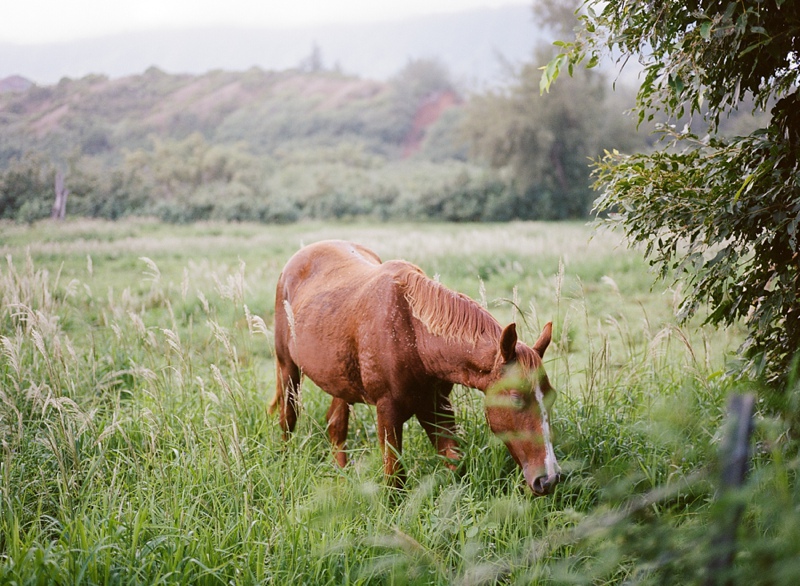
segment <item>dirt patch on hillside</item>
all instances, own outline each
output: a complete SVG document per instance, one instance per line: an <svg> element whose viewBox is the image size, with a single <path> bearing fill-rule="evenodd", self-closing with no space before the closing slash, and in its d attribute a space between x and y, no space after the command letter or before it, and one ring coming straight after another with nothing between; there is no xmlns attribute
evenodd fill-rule
<svg viewBox="0 0 800 586"><path fill-rule="evenodd" d="M412 127L403 142L403 158L408 158L420 150L428 129L437 122L445 111L460 104L460 99L453 91L444 91L435 93L422 101L419 105L413 121Z"/></svg>
<svg viewBox="0 0 800 586"><path fill-rule="evenodd" d="M179 89L171 94L158 109L145 119L145 124L157 127L165 127L177 114L186 113L194 115L203 121L221 110L229 110L234 109L246 103L252 98L251 94L243 89L241 81L233 81L215 89L214 80L200 79Z"/></svg>
<svg viewBox="0 0 800 586"><path fill-rule="evenodd" d="M32 132L39 137L41 137L53 131L58 127L62 120L68 113L70 108L68 104L64 104L45 114L40 118L32 123L31 128Z"/></svg>
<svg viewBox="0 0 800 586"><path fill-rule="evenodd" d="M310 75L298 74L276 83L272 91L276 94L296 95L306 99L317 101L316 110L327 110L336 109L351 102L369 99L385 90L386 86L380 82L327 75Z"/></svg>

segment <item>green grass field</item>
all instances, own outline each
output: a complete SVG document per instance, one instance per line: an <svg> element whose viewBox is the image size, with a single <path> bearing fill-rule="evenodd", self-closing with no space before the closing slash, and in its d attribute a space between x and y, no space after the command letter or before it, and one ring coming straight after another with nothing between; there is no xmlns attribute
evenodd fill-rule
<svg viewBox="0 0 800 586"><path fill-rule="evenodd" d="M438 225L430 224L165 225L145 220L114 223L79 221L62 224L0 225L0 320L0 490L0 584L401 584L664 583L665 573L681 584L680 572L697 577L713 493L708 464L714 455L731 380L722 374L743 333L677 325L674 316L679 294L654 281L640 252L628 250L618 235L577 224ZM418 264L427 274L487 305L502 324L515 319L523 340L532 344L546 320L555 322L554 342L546 356L546 368L558 395L553 418L556 452L566 476L551 497L533 498L506 449L487 429L480 392L460 387L453 391L466 461L454 475L439 460L415 419L406 424L403 461L410 477L403 492L384 487L372 407L355 405L348 445L353 462L343 471L334 465L324 426L329 397L306 380L298 431L286 444L266 407L275 389L271 334L275 285L283 263L303 244L326 238L355 239L387 258L403 258Z"/></svg>

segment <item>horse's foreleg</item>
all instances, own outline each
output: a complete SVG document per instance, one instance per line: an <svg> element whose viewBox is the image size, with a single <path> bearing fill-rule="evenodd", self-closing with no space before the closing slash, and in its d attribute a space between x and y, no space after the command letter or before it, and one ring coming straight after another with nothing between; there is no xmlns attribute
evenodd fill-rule
<svg viewBox="0 0 800 586"><path fill-rule="evenodd" d="M329 408L327 413L328 431L334 450L334 458L340 467L345 467L347 463L347 455L344 450L348 431L349 415L349 404L342 399L334 397Z"/></svg>
<svg viewBox="0 0 800 586"><path fill-rule="evenodd" d="M390 483L397 487L402 487L405 482L405 473L399 460L402 449L402 431L404 420L390 402L386 401L377 404L377 429L380 446L383 455L384 471Z"/></svg>
<svg viewBox="0 0 800 586"><path fill-rule="evenodd" d="M431 442L441 456L446 459L448 467L455 470L461 457L457 439L455 416L452 406L447 396L441 395L434 406L417 412L417 418L426 432Z"/></svg>

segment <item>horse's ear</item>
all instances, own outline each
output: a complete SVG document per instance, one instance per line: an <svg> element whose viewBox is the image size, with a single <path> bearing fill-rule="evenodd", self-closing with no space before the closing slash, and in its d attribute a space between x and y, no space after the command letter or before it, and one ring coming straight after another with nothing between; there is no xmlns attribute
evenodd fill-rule
<svg viewBox="0 0 800 586"><path fill-rule="evenodd" d="M500 351L504 363L509 363L516 359L516 350L517 336L515 323L510 323L502 332L500 342Z"/></svg>
<svg viewBox="0 0 800 586"><path fill-rule="evenodd" d="M544 327L540 336L533 346L533 350L537 352L540 357L543 357L544 353L549 345L551 341L552 333L552 322L548 322Z"/></svg>

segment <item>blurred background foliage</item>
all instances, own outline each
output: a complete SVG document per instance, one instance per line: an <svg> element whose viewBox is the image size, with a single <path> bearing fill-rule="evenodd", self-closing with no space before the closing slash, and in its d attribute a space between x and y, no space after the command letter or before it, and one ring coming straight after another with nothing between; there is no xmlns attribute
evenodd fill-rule
<svg viewBox="0 0 800 586"><path fill-rule="evenodd" d="M433 58L411 60L388 81L373 81L342 73L338 66L326 67L323 48L316 45L296 68L283 71L212 71L202 75L173 75L152 67L140 75L114 79L99 75L62 80L55 85L0 92L0 218L28 222L48 216L54 199L53 184L58 170L67 177L67 215L115 219L127 216L154 216L173 223L212 219L276 223L307 219L346 218L465 221L542 220L588 217L594 197L589 164L613 148L626 154L651 150L653 139L649 128L638 128L627 112L635 103L635 85L609 68L578 71L540 96L539 67L554 56L554 47L541 41L526 64L509 64L505 84L470 90L461 87L442 63ZM545 1L535 3L533 18L555 38L570 33L577 22L572 5ZM749 111L725 121L734 132L751 124Z"/></svg>

